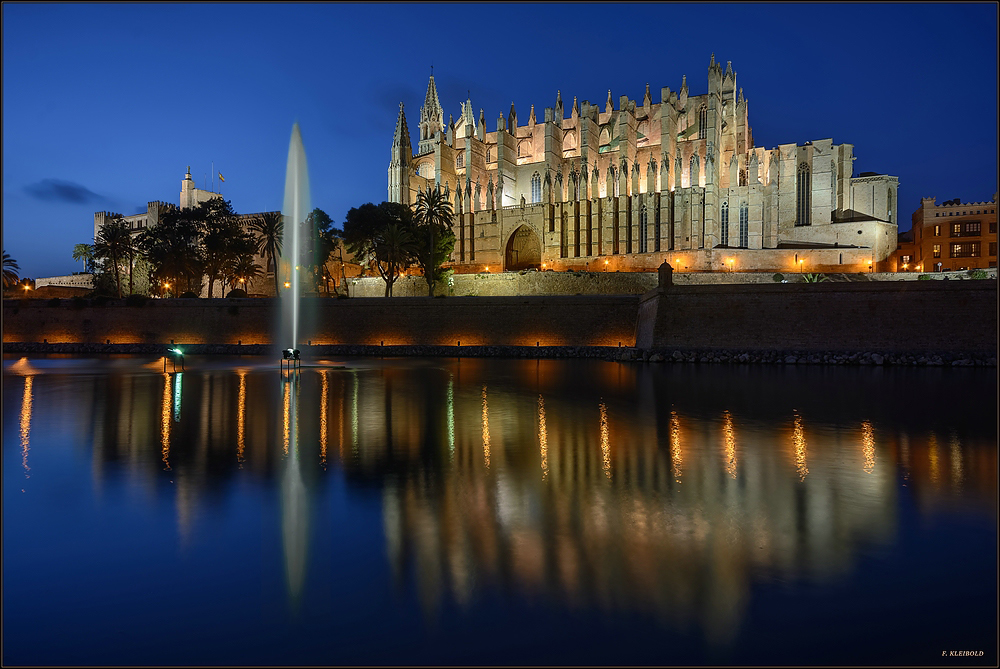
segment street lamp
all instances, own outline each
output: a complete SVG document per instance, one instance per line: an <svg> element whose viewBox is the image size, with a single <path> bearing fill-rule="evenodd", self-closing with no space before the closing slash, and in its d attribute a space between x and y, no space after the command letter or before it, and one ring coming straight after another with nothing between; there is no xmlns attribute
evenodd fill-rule
<svg viewBox="0 0 1000 669"><path fill-rule="evenodd" d="M607 273L608 269L609 261L606 259L604 262L605 266L605 270Z"/></svg>
<svg viewBox="0 0 1000 669"><path fill-rule="evenodd" d="M734 258L730 258L726 260L729 265L729 269L731 273L734 271Z"/></svg>
<svg viewBox="0 0 1000 669"><path fill-rule="evenodd" d="M802 273L803 269L804 259L799 259L798 261L800 269L800 273Z"/></svg>

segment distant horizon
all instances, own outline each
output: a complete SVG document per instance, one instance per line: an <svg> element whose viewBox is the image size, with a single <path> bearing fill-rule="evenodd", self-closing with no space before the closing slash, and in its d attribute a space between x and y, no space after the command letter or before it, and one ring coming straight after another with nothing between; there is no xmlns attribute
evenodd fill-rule
<svg viewBox="0 0 1000 669"><path fill-rule="evenodd" d="M627 5L583 4L569 16L557 5L420 5L4 4L4 249L20 264L22 277L66 275L81 268L71 257L74 244L93 243L93 212L107 210L133 216L155 199L176 204L187 165L198 188L220 190L239 213L280 210L291 125L298 119L309 164L312 206L326 210L339 228L349 208L385 200L391 143L400 101L413 138L432 66L446 122L470 95L477 120L483 108L488 131L513 103L524 118L533 104L539 120L560 91L567 113L574 98L603 106L610 87L616 109L620 94L641 101L647 82L655 103L663 85L677 91L685 74L692 94L706 93L708 60L731 63L748 103L755 144L766 148L827 138L854 145L854 173L875 172L899 177L899 232L910 229L910 217L924 197L973 203L989 201L997 191L997 4L965 4ZM608 35L599 28L612 18L631 25L627 41ZM552 29L548 39L541 29L498 29L515 18ZM468 56L466 24L483 35ZM454 51L433 48L442 42L456 45Z"/></svg>

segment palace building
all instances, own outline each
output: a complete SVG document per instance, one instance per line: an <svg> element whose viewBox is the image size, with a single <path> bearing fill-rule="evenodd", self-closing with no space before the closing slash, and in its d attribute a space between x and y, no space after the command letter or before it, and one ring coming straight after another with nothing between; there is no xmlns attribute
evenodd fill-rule
<svg viewBox="0 0 1000 669"><path fill-rule="evenodd" d="M566 111L560 92L539 121L533 105L526 120L520 120L514 107L496 120L496 130L488 133L483 109L476 118L470 98L462 105L458 119L445 120L432 74L420 113L415 154L401 102L388 171L388 200L414 205L418 191L439 185L453 203L456 243L451 265L457 272L517 270L526 268L652 271L666 260L679 271L866 271L885 261L897 246L897 177L874 173L853 174L853 146L826 139L768 149L754 145L746 100L729 62L724 70L711 56L706 93L691 95L685 76L678 91L663 87L655 103L648 87L641 101L621 96L615 104L610 91L603 105L574 101Z"/></svg>

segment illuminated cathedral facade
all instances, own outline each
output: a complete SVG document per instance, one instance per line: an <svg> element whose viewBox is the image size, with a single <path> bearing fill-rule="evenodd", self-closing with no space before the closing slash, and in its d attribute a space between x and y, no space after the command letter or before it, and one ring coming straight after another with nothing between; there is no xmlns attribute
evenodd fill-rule
<svg viewBox="0 0 1000 669"><path fill-rule="evenodd" d="M519 120L513 104L506 118L500 114L494 132L487 132L483 109L476 118L470 98L462 104L459 118L445 122L432 74L418 120L415 153L401 102L388 169L388 200L413 205L420 190L439 186L453 203L456 242L451 265L458 272L548 269L651 271L666 261L679 271L862 271L876 267L895 250L898 178L875 173L853 174L853 146L826 139L768 149L754 145L747 103L730 63L723 69L711 56L705 94L690 95L685 75L678 91L663 87L655 103L648 85L641 101L621 96L615 104L610 91L603 106L575 100L566 111L560 92L539 121L533 105L526 120Z"/></svg>

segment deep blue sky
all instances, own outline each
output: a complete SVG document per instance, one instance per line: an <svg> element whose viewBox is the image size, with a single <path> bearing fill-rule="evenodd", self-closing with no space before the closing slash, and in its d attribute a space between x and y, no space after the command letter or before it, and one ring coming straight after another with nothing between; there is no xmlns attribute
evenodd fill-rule
<svg viewBox="0 0 1000 669"><path fill-rule="evenodd" d="M899 176L902 228L922 196L969 201L988 200L997 189L997 4L570 4L554 5L226 4L3 4L3 247L20 263L22 276L47 276L81 269L70 257L74 243L92 243L94 211L107 209L129 215L144 210L147 200L177 201L185 167L190 164L199 188L214 167L226 177L223 193L240 213L280 209L291 124L299 120L309 163L313 202L340 223L351 206L385 200L388 162L398 103L403 101L413 137L432 64L444 112L458 117L468 90L476 111L483 107L490 130L514 101L520 117L534 104L539 120L560 88L568 110L574 96L603 104L608 92L641 100L647 81L656 100L662 85L676 90L686 73L692 94L705 93L708 59L731 60L747 99L755 143L760 147L825 138L855 145L855 172L874 171Z"/></svg>

